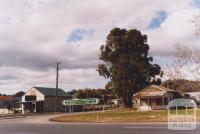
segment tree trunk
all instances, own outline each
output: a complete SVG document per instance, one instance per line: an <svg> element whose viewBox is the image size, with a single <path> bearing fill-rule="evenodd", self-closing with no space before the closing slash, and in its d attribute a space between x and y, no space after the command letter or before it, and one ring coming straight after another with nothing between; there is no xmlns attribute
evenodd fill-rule
<svg viewBox="0 0 200 134"><path fill-rule="evenodd" d="M133 104L132 99L133 98L132 94L126 94L124 101L124 106L126 107L130 107L128 108L132 107Z"/></svg>

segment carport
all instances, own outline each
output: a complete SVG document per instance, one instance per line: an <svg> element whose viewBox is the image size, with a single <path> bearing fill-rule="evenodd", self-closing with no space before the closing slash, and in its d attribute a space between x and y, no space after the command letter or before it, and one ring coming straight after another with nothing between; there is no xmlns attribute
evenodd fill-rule
<svg viewBox="0 0 200 134"><path fill-rule="evenodd" d="M24 111L24 113L32 113L43 112L44 111L43 106L44 102L42 101L24 101L26 102L22 102L22 111Z"/></svg>

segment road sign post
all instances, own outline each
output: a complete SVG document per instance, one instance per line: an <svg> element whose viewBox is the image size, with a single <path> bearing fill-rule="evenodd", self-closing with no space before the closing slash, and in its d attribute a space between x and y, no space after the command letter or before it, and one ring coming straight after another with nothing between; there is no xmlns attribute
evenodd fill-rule
<svg viewBox="0 0 200 134"><path fill-rule="evenodd" d="M92 105L93 107L93 117L94 115L94 106L99 103L99 99L95 98L91 98L87 99L75 99L67 100L63 100L62 104L65 106L69 106L69 114L71 115L72 112L73 119L74 121L73 110L73 106L76 105L84 105L82 106L87 105Z"/></svg>

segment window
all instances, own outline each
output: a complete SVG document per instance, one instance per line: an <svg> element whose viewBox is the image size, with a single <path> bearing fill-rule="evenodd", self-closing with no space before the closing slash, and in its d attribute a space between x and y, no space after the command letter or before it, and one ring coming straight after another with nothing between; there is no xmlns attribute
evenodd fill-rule
<svg viewBox="0 0 200 134"><path fill-rule="evenodd" d="M158 105L162 105L162 98L156 98L156 104Z"/></svg>
<svg viewBox="0 0 200 134"><path fill-rule="evenodd" d="M140 102L141 100L141 106L147 106L148 104L148 99L144 98L141 98Z"/></svg>
<svg viewBox="0 0 200 134"><path fill-rule="evenodd" d="M148 104L149 103L149 105L151 105L151 100L149 98L149 102L148 101L148 98L141 98L140 100L141 106L148 106Z"/></svg>
<svg viewBox="0 0 200 134"><path fill-rule="evenodd" d="M168 105L168 98L164 98L164 105Z"/></svg>
<svg viewBox="0 0 200 134"><path fill-rule="evenodd" d="M25 96L25 101L36 101L36 96Z"/></svg>

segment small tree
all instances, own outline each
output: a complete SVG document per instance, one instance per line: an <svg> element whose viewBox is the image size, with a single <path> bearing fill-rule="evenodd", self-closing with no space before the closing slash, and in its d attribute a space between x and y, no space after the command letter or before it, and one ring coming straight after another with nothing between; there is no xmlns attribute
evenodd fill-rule
<svg viewBox="0 0 200 134"><path fill-rule="evenodd" d="M193 45L187 46L189 45L184 45L178 44L174 46L175 52L174 56L175 56L174 62L169 68L168 72L174 75L175 77L176 75L175 79L182 79L187 76L184 76L183 71L187 71L188 72L192 75L195 80L199 80L200 72L200 48L198 47L194 47Z"/></svg>
<svg viewBox="0 0 200 134"><path fill-rule="evenodd" d="M141 34L141 32L135 29L129 30L117 28L113 28L110 32L107 37L106 44L101 46L99 59L105 62L103 64L99 64L97 69L100 75L110 79L112 83L114 89L117 94L123 101L125 107L132 107L132 100L133 94L152 83L155 84L160 84L161 80L155 76L161 74L161 70L160 66L156 64L152 64L153 58L148 55L149 50L149 46L147 43L147 36Z"/></svg>
<svg viewBox="0 0 200 134"><path fill-rule="evenodd" d="M193 20L192 21L195 27L195 33L198 37L200 34L200 14L196 16L195 16Z"/></svg>
<svg viewBox="0 0 200 134"><path fill-rule="evenodd" d="M14 97L21 97L26 93L24 91L20 91L15 94L14 93Z"/></svg>
<svg viewBox="0 0 200 134"><path fill-rule="evenodd" d="M174 58L175 56L175 59L171 65L166 67L166 69L165 74L169 76L171 80L172 79L183 79L187 76L184 76L183 70L185 70L191 73L195 80L199 80L200 72L200 48L192 45L188 45L176 44L174 47L175 53ZM196 16L195 16L192 22L193 22L195 28L195 32L196 36L199 36L200 34L200 14Z"/></svg>

